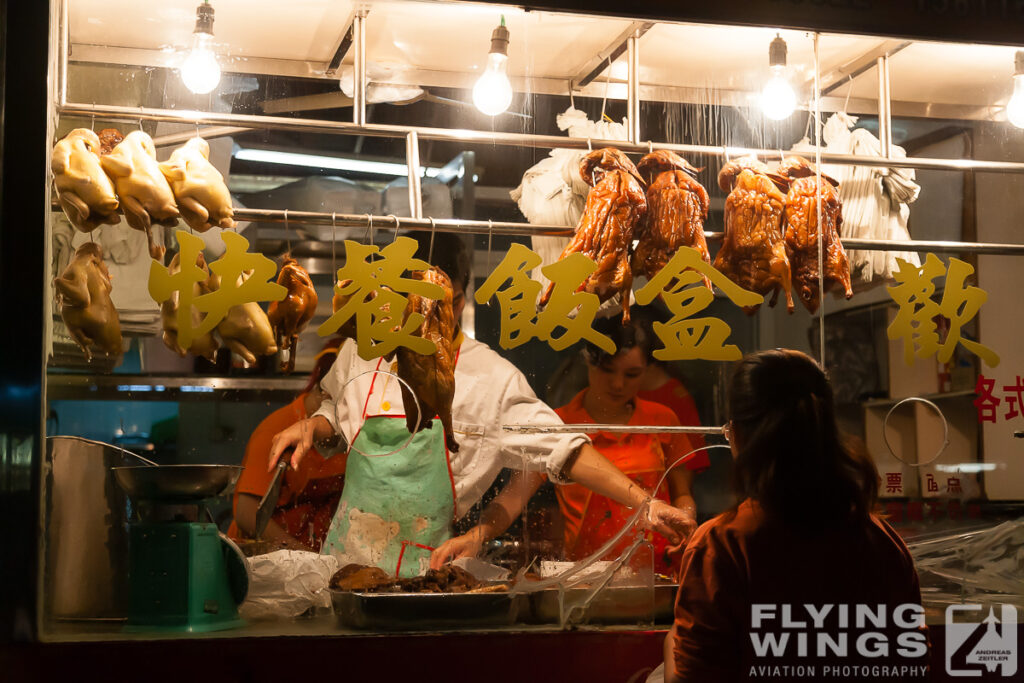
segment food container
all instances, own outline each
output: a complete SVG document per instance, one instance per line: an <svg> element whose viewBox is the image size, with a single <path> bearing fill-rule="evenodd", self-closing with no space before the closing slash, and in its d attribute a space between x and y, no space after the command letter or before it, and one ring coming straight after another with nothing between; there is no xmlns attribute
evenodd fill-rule
<svg viewBox="0 0 1024 683"><path fill-rule="evenodd" d="M479 593L367 593L331 589L332 603L340 626L348 629L408 631L508 626L515 624L521 613L528 610L529 604L525 595L507 592Z"/></svg>
<svg viewBox="0 0 1024 683"><path fill-rule="evenodd" d="M569 619L573 622L619 624L651 622L661 624L671 623L673 619L674 603L678 588L678 584L655 584L653 592L653 606L650 588L643 586L607 586L595 596L579 618ZM559 599L560 593L564 593L564 604L567 608L583 603L591 589L586 587L575 587L561 590L556 587L529 593L530 603L530 623L546 624L551 623L557 624L562 622Z"/></svg>

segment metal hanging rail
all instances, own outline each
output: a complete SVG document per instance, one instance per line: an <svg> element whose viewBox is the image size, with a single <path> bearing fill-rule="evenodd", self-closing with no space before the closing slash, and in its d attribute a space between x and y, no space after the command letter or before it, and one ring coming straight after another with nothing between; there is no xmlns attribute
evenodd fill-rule
<svg viewBox="0 0 1024 683"><path fill-rule="evenodd" d="M706 434L719 435L723 434L723 426L674 426L640 425L592 424L583 424L535 425L525 424L507 424L502 426L503 431L524 434L586 433L603 432L613 433L678 434Z"/></svg>
<svg viewBox="0 0 1024 683"><path fill-rule="evenodd" d="M773 159L793 153L785 150L684 144L651 141L635 143L618 140L604 140L535 134L366 123L361 126L351 122L287 117L249 115L83 103L66 103L58 107L60 115L90 117L131 122L148 121L280 130L376 137L406 137L415 131L420 139L443 141L547 148L584 149L608 146L630 153L645 153L657 149L669 150L686 155L701 155L728 159L750 155ZM1024 162L1000 162L968 159L892 158L873 157L822 152L821 159L823 163L886 168L913 168L920 169L1024 174Z"/></svg>
<svg viewBox="0 0 1024 683"><path fill-rule="evenodd" d="M533 224L512 222L441 218L436 219L387 216L373 216L366 214L337 214L329 212L312 212L287 210L288 223L345 227L367 227L372 223L375 228L406 229L434 229L444 232L525 236L573 236L575 228L546 224ZM968 253L1002 255L1024 255L1024 245L1013 244L920 240L895 241L854 238L841 238L842 245L848 249L883 251L910 251L944 253ZM284 223L285 210L237 208L234 215L236 220ZM722 241L722 232L706 232L705 237L709 242Z"/></svg>

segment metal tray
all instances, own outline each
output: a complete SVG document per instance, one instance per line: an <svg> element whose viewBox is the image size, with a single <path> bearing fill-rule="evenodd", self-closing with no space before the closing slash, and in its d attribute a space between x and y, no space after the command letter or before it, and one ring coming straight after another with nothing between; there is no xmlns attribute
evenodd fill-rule
<svg viewBox="0 0 1024 683"><path fill-rule="evenodd" d="M353 629L392 630L404 631L506 626L514 624L522 613L528 609L528 602L523 595L514 595L510 592L490 593L364 593L331 589L333 607L340 626Z"/></svg>
<svg viewBox="0 0 1024 683"><path fill-rule="evenodd" d="M609 586L596 595L585 612L583 621L587 623L640 623L651 620L651 602L649 588L637 586ZM529 593L532 623L560 623L559 594L557 587ZM673 623L674 607L678 584L656 584L654 588L653 621L659 624ZM585 599L590 588L570 588L565 590L565 602L570 605L578 603Z"/></svg>

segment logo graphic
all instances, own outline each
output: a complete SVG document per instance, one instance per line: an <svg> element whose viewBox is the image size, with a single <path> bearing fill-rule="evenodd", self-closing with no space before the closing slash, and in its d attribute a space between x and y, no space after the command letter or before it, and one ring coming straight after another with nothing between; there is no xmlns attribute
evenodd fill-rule
<svg viewBox="0 0 1024 683"><path fill-rule="evenodd" d="M957 615L961 613L982 612L983 606L975 604L949 606L946 611L946 672L953 677L981 677L985 671L992 673L998 672L1003 677L1013 676L1017 671L1017 611L1013 605L1001 605L998 615L994 607L990 607L987 616L979 622L957 623Z"/></svg>

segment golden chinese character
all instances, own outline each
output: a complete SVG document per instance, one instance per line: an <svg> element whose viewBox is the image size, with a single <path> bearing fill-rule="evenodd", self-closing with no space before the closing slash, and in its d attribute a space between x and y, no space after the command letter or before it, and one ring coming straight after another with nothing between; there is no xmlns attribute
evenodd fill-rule
<svg viewBox="0 0 1024 683"><path fill-rule="evenodd" d="M596 268L596 262L579 252L543 268L542 272L554 285L552 295L543 311L537 312L537 302L542 286L529 276L529 271L541 264L542 258L523 244L513 243L500 264L490 275L475 295L476 303L483 304L496 294L502 313L500 347L508 349L515 348L534 338L545 341L555 350L562 350L583 339L590 341L607 352L614 354L616 349L610 338L593 330L592 322L601 303L596 294L576 291ZM565 331L556 335L558 329Z"/></svg>
<svg viewBox="0 0 1024 683"><path fill-rule="evenodd" d="M926 358L936 354L939 362L949 362L957 343L961 344L969 351L980 357L991 367L997 366L1000 360L997 354L980 343L962 338L962 326L973 318L987 299L987 293L975 286L965 286L965 279L974 272L973 266L952 257L947 272L940 259L933 254L928 254L924 264L918 267L902 259L897 259L898 269L893 276L898 285L886 288L899 308L893 321L886 330L889 340L903 339L905 363L912 365L915 357ZM941 302L937 303L931 298L935 291L934 278L946 275L946 282ZM935 318L940 315L948 319L951 324L945 340L941 342Z"/></svg>
<svg viewBox="0 0 1024 683"><path fill-rule="evenodd" d="M177 238L180 248L179 256L180 270L171 276L169 267L164 266L156 260L152 260L148 282L148 289L151 297L159 304L170 298L174 292L178 292L178 305L176 315L178 343L182 349L189 349L194 339L212 330L216 325L208 326L204 332L199 332L197 327L193 327L192 312L194 285L204 281L209 277L209 272L197 265L197 259L204 245L203 239L183 231L177 231Z"/></svg>
<svg viewBox="0 0 1024 683"><path fill-rule="evenodd" d="M697 359L714 360L736 360L743 356L738 346L726 343L731 332L730 325L714 317L694 318L689 317L703 310L713 302L713 292L704 285L704 275L735 304L745 307L754 306L763 302L763 296L741 288L703 260L697 250L689 247L680 247L667 264L641 289L636 292L636 302L641 305L647 305L660 295L674 316L667 323L655 322L652 327L665 348L653 351L654 357L662 361Z"/></svg>
<svg viewBox="0 0 1024 683"><path fill-rule="evenodd" d="M423 322L423 316L413 312L402 322L408 300L399 293L414 293L426 298L441 300L445 291L438 285L424 281L401 277L406 270L426 270L430 265L413 257L418 246L416 241L407 237L398 237L393 243L381 249L374 245L365 245L349 240L345 240L346 258L344 266L337 271L338 283L335 288L336 297L341 304L331 317L318 328L317 335L330 336L351 319L355 318L355 331L359 356L366 360L389 355L401 345L423 355L436 353L436 344L413 334ZM370 261L374 254L381 256L378 260Z"/></svg>

